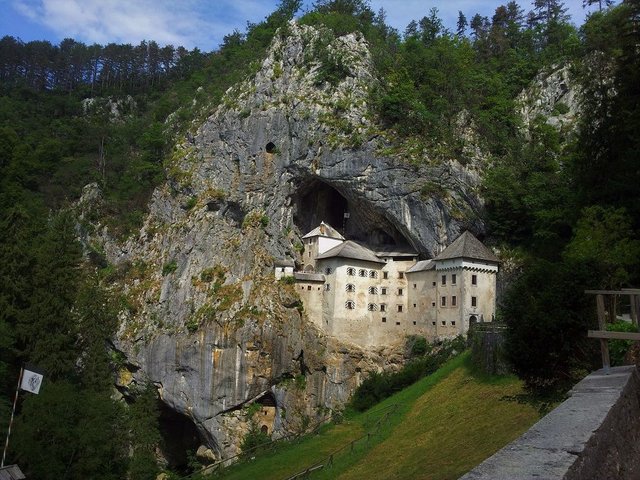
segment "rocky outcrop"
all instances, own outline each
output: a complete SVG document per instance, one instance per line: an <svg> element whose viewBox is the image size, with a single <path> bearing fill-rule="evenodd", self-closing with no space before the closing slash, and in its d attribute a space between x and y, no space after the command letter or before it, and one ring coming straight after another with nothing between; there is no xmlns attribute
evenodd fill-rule
<svg viewBox="0 0 640 480"><path fill-rule="evenodd" d="M402 364L402 349L395 345L366 351L328 337L305 319L304 310L292 286L272 280L274 259L299 257L301 235L324 219L345 231L346 236L368 242L410 244L425 257L431 257L465 228L482 231L479 215L482 205L477 193L482 159L474 149L463 166L455 160L424 158L418 165L390 155L392 142L376 127L366 103L375 80L366 41L355 34L335 38L327 32L293 23L276 40L255 76L227 91L222 104L177 147L167 168L168 182L154 192L148 217L139 235L122 246L104 244L103 251L120 270L126 302L116 345L126 356L132 374L120 376L130 384L148 379L156 385L165 404L192 419L210 448L221 458L237 453L240 427L232 427L243 404L269 390L278 403L273 436L304 427L330 409L341 408L365 373Z"/></svg>
<svg viewBox="0 0 640 480"><path fill-rule="evenodd" d="M519 112L523 121L525 132L529 129L537 118L542 117L549 124L565 135L575 131L581 110L582 88L572 72L571 65L565 65L560 67L556 66L537 75L528 88L518 96Z"/></svg>

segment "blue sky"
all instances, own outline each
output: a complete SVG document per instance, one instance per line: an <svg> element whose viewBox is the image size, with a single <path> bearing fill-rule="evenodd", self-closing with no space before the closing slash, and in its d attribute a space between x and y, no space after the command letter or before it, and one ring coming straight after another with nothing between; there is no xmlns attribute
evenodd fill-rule
<svg viewBox="0 0 640 480"><path fill-rule="evenodd" d="M43 39L56 43L67 37L88 43L138 43L142 40L155 40L162 45L169 44L182 45L188 48L197 47L204 51L210 51L218 47L224 35L236 29L244 31L247 21L258 22L265 18L278 4L278 0L0 0L0 36L11 35L26 41ZM508 1L492 0L370 0L371 7L377 12L381 7L386 10L388 23L402 31L411 20L417 20L428 14L430 8L436 7L446 26L454 29L459 9L469 18L476 12L491 17L496 7ZM564 0L575 23L582 24L586 12L582 8L582 0ZM519 1L526 11L531 10L531 2ZM308 6L313 0L305 0Z"/></svg>

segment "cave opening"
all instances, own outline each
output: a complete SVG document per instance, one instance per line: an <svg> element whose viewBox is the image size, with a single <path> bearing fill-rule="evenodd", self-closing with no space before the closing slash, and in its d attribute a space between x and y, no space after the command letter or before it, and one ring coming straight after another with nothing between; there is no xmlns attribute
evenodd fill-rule
<svg viewBox="0 0 640 480"><path fill-rule="evenodd" d="M319 179L312 179L299 185L294 201L296 206L294 217L294 222L303 235L318 226L323 221L329 224L341 233L348 240L352 240L375 247L390 246L405 248L411 248L410 244L398 229L380 212L373 208L369 202L343 194L339 190Z"/></svg>
<svg viewBox="0 0 640 480"><path fill-rule="evenodd" d="M160 407L159 424L159 428L162 439L161 446L161 450L164 457L168 461L168 466L171 470L182 473L189 473L190 469L189 463L190 457L194 456L198 448L202 444L197 428L191 419L186 416L179 413L162 403Z"/></svg>

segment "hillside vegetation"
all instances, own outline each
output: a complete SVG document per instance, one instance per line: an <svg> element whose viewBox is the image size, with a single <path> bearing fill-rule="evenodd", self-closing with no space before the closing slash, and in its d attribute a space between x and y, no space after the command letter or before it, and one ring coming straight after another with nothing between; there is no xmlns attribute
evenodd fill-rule
<svg viewBox="0 0 640 480"><path fill-rule="evenodd" d="M348 447L333 456L333 464L317 471L309 478L320 479L352 479L375 478L414 479L456 479L525 431L539 418L537 409L513 400L522 390L522 383L515 377L488 377L476 372L470 362L469 354L465 353L452 360L440 369L368 410L292 445L284 445L273 453L259 455L243 464L231 467L228 471L202 478L222 478L226 480L254 478L281 480L316 464L326 464L329 456L343 447ZM368 440L359 440L352 450L349 444L369 431L378 432ZM377 430L375 423L388 411L392 412Z"/></svg>
<svg viewBox="0 0 640 480"><path fill-rule="evenodd" d="M620 3L587 1L593 12L579 29L572 25L560 0L535 0L527 13L514 1L498 6L492 18L461 11L456 31L445 28L435 8L400 32L388 26L385 11L374 12L366 0L319 0L297 21L328 27L332 36L355 32L367 39L378 75L368 103L380 134L394 142L388 153L399 162L466 162L465 149L478 147L487 153L483 170L485 242L498 247L512 280L499 311L509 327L507 347L517 372L531 390L556 391L565 388L597 361L596 342L585 338L595 310L584 288L621 288L640 284L640 201L638 197L640 137L640 1L631 0ZM69 39L57 46L5 37L0 42L0 395L0 438L6 431L14 389L22 362L34 362L48 372L42 394L20 400L9 455L33 479L155 479L160 470L155 457L160 441L156 392L142 388L125 402L113 399L113 376L125 361L110 342L118 328L118 312L133 307L113 286L114 279L143 267L129 264L117 269L98 246L77 242L78 232L91 234L92 223L107 226L109 234L124 240L140 227L152 190L164 182L172 189L171 161L176 142L186 142L230 86L254 73L274 35L287 35L287 22L301 10L301 0L285 0L263 21L227 35L219 51L205 53L148 44L137 46L87 46ZM583 91L582 114L573 130L557 129L539 117L526 130L518 112L518 94L542 73L566 64ZM102 192L97 217L79 221L73 206L88 183L96 183ZM349 74L342 60L325 53L320 78L330 86ZM427 179L423 196L447 196L436 179ZM460 134L460 123L477 133L474 141Z"/></svg>

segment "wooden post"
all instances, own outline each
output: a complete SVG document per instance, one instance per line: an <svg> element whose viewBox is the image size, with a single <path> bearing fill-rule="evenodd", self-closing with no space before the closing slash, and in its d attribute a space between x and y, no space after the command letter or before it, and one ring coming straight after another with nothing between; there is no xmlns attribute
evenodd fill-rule
<svg viewBox="0 0 640 480"><path fill-rule="evenodd" d="M637 295L632 294L630 296L631 316L632 322L636 327L637 329L638 325L638 300L640 297Z"/></svg>
<svg viewBox="0 0 640 480"><path fill-rule="evenodd" d="M599 328L601 330L606 330L605 310L604 299L603 294L597 294L596 298L597 302L597 312ZM610 368L610 360L609 353L608 344L606 339L600 339L601 353L602 357L603 367L605 371L605 374L609 374Z"/></svg>

